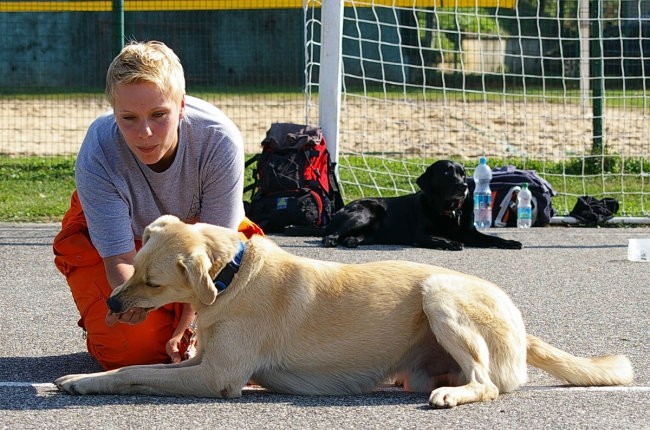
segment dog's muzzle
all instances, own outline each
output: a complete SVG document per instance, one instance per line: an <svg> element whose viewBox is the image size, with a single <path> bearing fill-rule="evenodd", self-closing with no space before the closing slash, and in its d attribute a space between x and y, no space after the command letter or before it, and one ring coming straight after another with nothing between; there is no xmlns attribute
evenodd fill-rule
<svg viewBox="0 0 650 430"><path fill-rule="evenodd" d="M467 198L468 190L466 186L462 194L456 198L453 198L446 201L446 208L440 213L443 215L451 218L455 218L460 216L462 207L466 198Z"/></svg>
<svg viewBox="0 0 650 430"><path fill-rule="evenodd" d="M450 218L455 218L461 214L461 209L464 202L464 197L463 199L457 200L453 200L448 202L448 206L441 214Z"/></svg>

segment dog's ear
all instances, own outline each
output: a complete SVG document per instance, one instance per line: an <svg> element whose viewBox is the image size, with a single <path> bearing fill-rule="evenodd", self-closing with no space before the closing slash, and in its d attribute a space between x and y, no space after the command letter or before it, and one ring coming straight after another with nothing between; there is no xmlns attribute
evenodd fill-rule
<svg viewBox="0 0 650 430"><path fill-rule="evenodd" d="M416 182L419 187L425 195L430 195L433 193L432 182L433 170L432 172L433 166L430 166L417 178Z"/></svg>
<svg viewBox="0 0 650 430"><path fill-rule="evenodd" d="M465 180L467 179L467 175L464 166L460 165L461 164L456 164L457 174L463 178Z"/></svg>
<svg viewBox="0 0 650 430"><path fill-rule="evenodd" d="M203 253L196 253L186 257L180 258L177 263L180 269L185 275L192 288L193 288L198 299L205 305L211 305L216 299L218 292L210 276L209 271L211 263L207 255Z"/></svg>

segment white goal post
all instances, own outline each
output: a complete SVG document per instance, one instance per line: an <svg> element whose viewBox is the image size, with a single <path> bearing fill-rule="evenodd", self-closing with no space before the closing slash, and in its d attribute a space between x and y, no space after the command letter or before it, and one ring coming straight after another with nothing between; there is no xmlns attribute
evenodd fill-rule
<svg viewBox="0 0 650 430"><path fill-rule="evenodd" d="M328 25L323 25L321 35L322 40L320 72L318 78L320 88L319 101L320 124L326 137L328 150L338 166L338 143L340 119L342 66L342 34L344 11L344 0L334 0L325 2L322 7L322 23L327 21Z"/></svg>
<svg viewBox="0 0 650 430"><path fill-rule="evenodd" d="M511 163L534 169L552 184L559 195L554 199L558 222L572 222L566 216L579 196L615 197L621 205L616 222L645 222L650 214L649 156L650 100L650 1L579 0L568 2L547 2L532 0L305 0L306 92L308 119L321 124L332 155L337 161L344 196L397 195L416 191L415 179L432 160L446 158L458 159L471 171L483 154L498 164Z"/></svg>

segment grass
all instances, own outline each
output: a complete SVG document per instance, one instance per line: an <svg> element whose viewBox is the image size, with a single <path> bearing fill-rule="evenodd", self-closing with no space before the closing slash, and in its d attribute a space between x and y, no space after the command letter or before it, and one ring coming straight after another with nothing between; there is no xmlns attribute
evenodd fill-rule
<svg viewBox="0 0 650 430"><path fill-rule="evenodd" d="M59 221L69 206L71 193L74 188L74 160L70 158L33 157L23 158L7 158L1 157L0 162L0 221L11 222L40 222Z"/></svg>
<svg viewBox="0 0 650 430"><path fill-rule="evenodd" d="M650 189L650 178L642 172L650 172L650 160L640 159L624 160L616 156L600 157L582 157L559 163L515 159L489 160L492 166L512 164L520 168L536 170L542 174L560 194L552 200L554 207L559 214L567 215L575 203L577 195L590 195L598 198L615 197L621 204L619 215L644 216L644 201ZM0 222L59 222L69 205L70 196L74 188L74 159L70 157L26 157L14 158L0 156ZM432 160L412 158L406 159L381 160L377 157L343 156L340 161L340 176L346 202L362 196L382 195L387 196L407 193L414 188L414 180ZM245 174L246 184L251 182L251 173ZM251 197L247 194L243 197L247 200ZM374 184L360 186L356 184Z"/></svg>
<svg viewBox="0 0 650 430"><path fill-rule="evenodd" d="M553 206L559 215L567 215L575 204L578 196L588 195L598 198L609 197L617 199L621 206L618 216L646 216L648 203L644 200L650 199L650 177L646 172L650 172L650 160L642 159L624 159L613 156L592 156L572 158L561 163L516 158L500 159L490 159L490 166L513 165L518 168L536 171L549 182L558 194L553 200ZM364 157L345 157L340 160L340 178L346 202L362 195L368 196L377 195L379 189L381 196L392 196L416 190L415 179L433 159L395 159L387 161L383 159ZM467 166L467 161L456 160Z"/></svg>

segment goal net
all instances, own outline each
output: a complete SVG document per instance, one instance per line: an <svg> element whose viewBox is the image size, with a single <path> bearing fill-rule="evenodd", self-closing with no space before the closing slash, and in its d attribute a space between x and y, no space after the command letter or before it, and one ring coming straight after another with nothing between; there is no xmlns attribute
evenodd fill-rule
<svg viewBox="0 0 650 430"><path fill-rule="evenodd" d="M487 156L492 167L510 164L539 172L559 194L552 203L560 215L567 215L579 196L612 197L620 201L619 215L629 218L648 215L650 140L646 131L650 130L648 88L650 73L650 14L648 2L602 0L598 1L472 0L349 0L305 1L307 111L311 122L321 123L338 163L338 171L346 201L361 196L387 196L415 192L415 179L434 159L456 159L465 165L470 175L480 156Z"/></svg>

